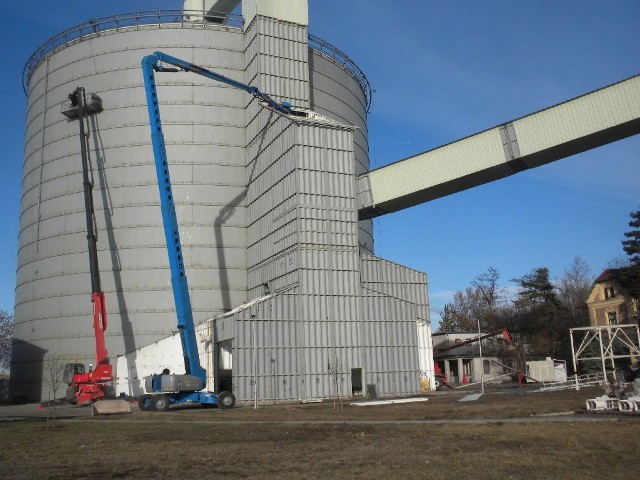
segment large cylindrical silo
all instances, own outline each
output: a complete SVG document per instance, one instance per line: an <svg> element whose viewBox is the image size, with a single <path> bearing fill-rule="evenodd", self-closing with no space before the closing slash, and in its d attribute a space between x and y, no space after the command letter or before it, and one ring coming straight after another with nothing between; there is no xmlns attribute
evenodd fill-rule
<svg viewBox="0 0 640 480"><path fill-rule="evenodd" d="M48 389L43 383L43 360L57 356L66 361L92 362L95 351L83 198L78 123L62 115L60 104L79 86L102 97L104 111L90 117L88 130L93 177L99 260L108 313L107 346L111 356L127 353L165 337L175 330L175 317L140 62L144 55L160 50L241 81L247 81L246 42L240 18L235 25L187 21L177 12L155 16L124 15L82 25L48 41L29 61L26 80L28 104L15 307L15 340L12 367L12 391L36 399ZM195 321L201 321L247 301L245 132L247 120L245 113L250 97L244 92L195 75L182 72L158 75L160 103ZM309 56L309 85L311 108L340 121L358 126L355 153L359 173L368 169L366 118L369 98L368 85L347 57L315 38ZM361 245L368 250L374 249L370 222L361 222Z"/></svg>

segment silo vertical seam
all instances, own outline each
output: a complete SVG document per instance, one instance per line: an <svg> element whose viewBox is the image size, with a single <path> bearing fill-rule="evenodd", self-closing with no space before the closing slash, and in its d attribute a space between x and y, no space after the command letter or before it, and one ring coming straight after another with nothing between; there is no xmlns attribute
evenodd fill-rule
<svg viewBox="0 0 640 480"><path fill-rule="evenodd" d="M41 152L40 172L39 177L38 201L37 214L36 241L36 253L39 253L39 238L41 214L41 205L43 182L44 152L45 150L45 135L46 129L47 107L48 86L49 78L49 56L46 60L45 77L44 102L42 137L40 152Z"/></svg>

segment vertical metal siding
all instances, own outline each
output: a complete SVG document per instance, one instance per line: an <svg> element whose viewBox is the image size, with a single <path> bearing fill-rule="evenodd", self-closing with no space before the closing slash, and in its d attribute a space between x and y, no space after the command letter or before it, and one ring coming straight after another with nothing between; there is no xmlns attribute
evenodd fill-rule
<svg viewBox="0 0 640 480"><path fill-rule="evenodd" d="M419 391L420 371L418 359L416 321L412 320L372 320L364 322L357 319L349 320L342 317L334 319L314 315L330 314L329 296L323 295L306 296L293 293L276 295L229 316L215 320L218 329L228 330L228 322L234 322L234 390L239 401L250 402L254 397L254 382L257 386L259 402L263 403L310 398L327 398L334 395L336 386L328 368L338 360L341 367L339 386L343 395L350 395L350 368L363 368L365 384L375 384L379 395L393 395L415 393ZM302 304L299 317L292 315L290 320L278 319L286 311L295 312L297 303L307 304L308 312ZM387 307L388 298L379 297L377 309ZM354 309L360 302L353 298Z"/></svg>

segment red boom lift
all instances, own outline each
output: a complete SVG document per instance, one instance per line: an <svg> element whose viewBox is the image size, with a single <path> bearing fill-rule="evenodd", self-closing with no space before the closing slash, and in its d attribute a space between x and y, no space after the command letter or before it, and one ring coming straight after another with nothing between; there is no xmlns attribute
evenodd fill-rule
<svg viewBox="0 0 640 480"><path fill-rule="evenodd" d="M480 334L476 336L447 347L436 350L433 353L434 356L444 352L449 351L464 346L469 345L482 340L498 336L502 336L509 345L511 342L510 336L507 331L508 330L500 329L484 334ZM436 385L437 389L444 387L451 389L453 388L450 383L448 378L442 370L437 362L434 362L434 371L436 379Z"/></svg>
<svg viewBox="0 0 640 480"><path fill-rule="evenodd" d="M93 304L93 326L95 334L96 350L96 363L93 369L91 363L87 372L83 364L77 363L66 364L64 372L64 381L69 385L67 389L67 400L79 404L89 404L101 399L114 397L114 390L110 383L113 381L112 367L109 363L108 354L105 342L105 332L107 328L107 314L104 294L101 289L101 284L97 252L97 238L94 221L94 212L92 191L93 185L91 181L87 145L87 137L85 133L85 116L102 111L102 103L100 97L94 94L90 94L88 103L84 88L78 87L69 97L72 107L62 112L71 119L77 118L79 125L84 194L85 211L91 283L91 300Z"/></svg>

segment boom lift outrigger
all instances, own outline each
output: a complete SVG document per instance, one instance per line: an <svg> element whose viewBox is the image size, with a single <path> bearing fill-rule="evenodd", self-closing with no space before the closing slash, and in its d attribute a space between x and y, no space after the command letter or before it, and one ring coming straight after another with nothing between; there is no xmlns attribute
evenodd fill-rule
<svg viewBox="0 0 640 480"><path fill-rule="evenodd" d="M166 373L151 375L145 379L145 389L148 393L140 398L139 405L142 410L166 411L170 404L193 403L200 403L204 405L217 405L221 408L231 408L235 403L235 398L231 392L214 393L202 390L206 384L206 370L200 365L195 333L195 329L183 256L169 172L169 168L159 109L155 72L192 72L246 91L263 102L267 107L285 115L292 114L290 105L277 103L256 87L233 80L204 68L160 52L143 57L142 64L146 96L150 121L152 143L161 202L163 224L172 279L172 287L185 367L185 375L173 375Z"/></svg>

